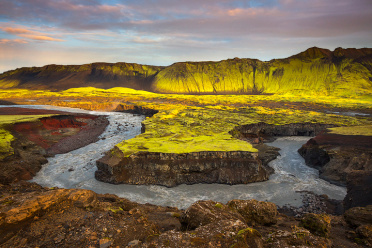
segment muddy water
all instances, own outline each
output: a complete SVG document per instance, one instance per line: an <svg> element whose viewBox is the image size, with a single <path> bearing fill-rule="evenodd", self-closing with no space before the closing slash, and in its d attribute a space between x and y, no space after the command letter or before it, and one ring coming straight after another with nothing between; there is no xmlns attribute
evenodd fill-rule
<svg viewBox="0 0 372 248"><path fill-rule="evenodd" d="M66 154L57 155L48 159L48 162L32 181L48 187L75 188L89 189L99 193L111 193L141 203L149 203L166 206L174 206L180 208L186 208L196 201L209 199L225 203L232 199L254 199L273 202L280 206L287 204L294 206L300 206L302 201L301 196L297 191L312 191L317 194L326 194L333 199L342 200L346 194L346 188L333 185L319 178L317 170L308 167L297 151L310 137L289 137L279 138L269 145L281 148L280 157L269 164L276 170L269 181L244 185L199 184L193 185L182 185L172 188L160 186L112 185L95 180L94 175L96 168L95 163L104 153L122 140L132 138L140 133L140 123L144 120L144 116L135 116L131 114L115 113L103 113L92 111L72 110L70 111L107 115L110 123L106 130L101 136L99 141ZM54 107L42 107L46 108L56 108ZM66 107L61 109L67 111Z"/></svg>

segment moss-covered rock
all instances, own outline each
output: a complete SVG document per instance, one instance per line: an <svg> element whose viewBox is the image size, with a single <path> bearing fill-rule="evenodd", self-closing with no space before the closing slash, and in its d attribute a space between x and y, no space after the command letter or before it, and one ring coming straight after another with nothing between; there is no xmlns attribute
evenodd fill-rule
<svg viewBox="0 0 372 248"><path fill-rule="evenodd" d="M329 237L331 226L331 219L328 215L324 214L317 214L309 213L304 216L301 221L301 225L312 233L319 236L324 237Z"/></svg>
<svg viewBox="0 0 372 248"><path fill-rule="evenodd" d="M232 220L236 221L239 220L244 223L244 218L238 213L231 211L227 205L213 201L209 200L207 201L198 201L193 204L181 215L180 219L183 226L188 230L192 230L205 225L222 220Z"/></svg>
<svg viewBox="0 0 372 248"><path fill-rule="evenodd" d="M356 207L349 209L344 213L344 217L345 219L350 225L355 227L368 224L367 225L372 223L372 205L370 205L366 207Z"/></svg>
<svg viewBox="0 0 372 248"><path fill-rule="evenodd" d="M370 247L372 246L372 224L368 224L370 225L365 225L359 226L356 230L356 232L365 244Z"/></svg>
<svg viewBox="0 0 372 248"><path fill-rule="evenodd" d="M253 199L251 200L230 200L227 204L231 209L235 210L244 217L247 224L252 225L271 225L277 223L277 214L278 216L277 208L275 204L270 202L266 202L258 201Z"/></svg>

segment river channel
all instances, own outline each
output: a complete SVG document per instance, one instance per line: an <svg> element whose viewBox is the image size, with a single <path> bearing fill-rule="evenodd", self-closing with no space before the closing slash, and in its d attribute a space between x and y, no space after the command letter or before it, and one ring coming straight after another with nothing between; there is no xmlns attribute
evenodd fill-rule
<svg viewBox="0 0 372 248"><path fill-rule="evenodd" d="M280 156L269 164L275 171L268 181L243 185L202 184L188 185L182 185L171 188L153 185L149 186L141 185L114 185L98 181L93 177L96 170L95 161L102 157L106 151L110 150L116 144L125 139L130 139L141 133L141 123L145 117L126 113L87 111L78 109L62 108L50 106L33 106L27 105L26 108L42 108L102 115L106 115L110 123L97 142L65 154L60 154L48 159L48 163L44 165L41 171L31 180L46 187L77 188L89 189L99 193L110 193L141 203L148 203L166 206L172 206L185 209L197 200L214 200L224 203L233 199L253 199L272 202L280 206L289 205L297 207L302 204L302 197L300 191L311 191L319 195L324 194L328 195L330 199L342 200L346 194L346 188L331 184L319 178L317 170L306 166L304 160L296 151L311 137L281 137L269 145L280 148Z"/></svg>

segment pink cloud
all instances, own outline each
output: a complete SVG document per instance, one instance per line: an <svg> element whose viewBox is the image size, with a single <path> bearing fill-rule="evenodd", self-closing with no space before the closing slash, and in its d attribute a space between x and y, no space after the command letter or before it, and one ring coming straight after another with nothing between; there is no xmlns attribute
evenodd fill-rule
<svg viewBox="0 0 372 248"><path fill-rule="evenodd" d="M23 44L29 43L25 40L21 39L0 39L0 44L16 43Z"/></svg>
<svg viewBox="0 0 372 248"><path fill-rule="evenodd" d="M156 23L154 21L150 20L141 20L139 21L130 21L130 23L135 24L140 24L138 25L145 24L151 24Z"/></svg>
<svg viewBox="0 0 372 248"><path fill-rule="evenodd" d="M283 14L275 8L237 8L233 9L223 10L217 14L225 16L227 15L230 16L238 17L243 19L251 17L256 17L269 16L270 18L274 18Z"/></svg>
<svg viewBox="0 0 372 248"><path fill-rule="evenodd" d="M235 16L241 14L243 11L243 9L237 8L236 9L232 9L227 11L227 14L231 16Z"/></svg>
<svg viewBox="0 0 372 248"><path fill-rule="evenodd" d="M14 28L10 27L6 27L1 29L8 33L17 35L20 34L25 34L32 33L32 31L22 28Z"/></svg>
<svg viewBox="0 0 372 248"><path fill-rule="evenodd" d="M23 35L24 34L20 35L19 36L27 38L34 40L47 41L64 41L64 40L51 37L47 36L39 35L25 35L27 34Z"/></svg>
<svg viewBox="0 0 372 248"><path fill-rule="evenodd" d="M21 37L33 40L46 41L63 41L62 39L54 38L47 35L43 33L35 31L25 28L3 27L2 29L0 26L0 29L6 32L6 33L15 35ZM19 41L21 40L19 39L18 39Z"/></svg>

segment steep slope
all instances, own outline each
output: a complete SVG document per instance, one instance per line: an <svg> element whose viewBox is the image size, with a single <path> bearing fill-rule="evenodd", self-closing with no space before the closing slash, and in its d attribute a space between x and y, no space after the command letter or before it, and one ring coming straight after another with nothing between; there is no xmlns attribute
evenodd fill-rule
<svg viewBox="0 0 372 248"><path fill-rule="evenodd" d="M334 52L324 49L313 47L301 53L285 59L280 59L264 62L254 59L231 59L218 62L186 62L176 63L159 72L156 76L152 88L154 92L181 93L241 93L245 94L266 93L277 93L303 91L311 91L326 94L346 95L358 93L372 93L372 49L347 49L337 48Z"/></svg>
<svg viewBox="0 0 372 248"><path fill-rule="evenodd" d="M117 63L113 64L107 63L91 63L93 64L75 65L49 65L42 67L38 67L22 68L6 72L0 75L0 88L15 88L38 89L63 90L76 87L86 87L90 86L105 89L115 87L127 87L135 89L149 89L154 76L163 67L155 66L151 66L128 63Z"/></svg>

